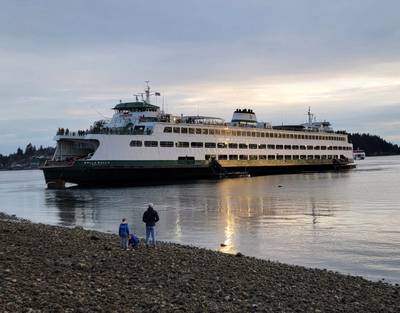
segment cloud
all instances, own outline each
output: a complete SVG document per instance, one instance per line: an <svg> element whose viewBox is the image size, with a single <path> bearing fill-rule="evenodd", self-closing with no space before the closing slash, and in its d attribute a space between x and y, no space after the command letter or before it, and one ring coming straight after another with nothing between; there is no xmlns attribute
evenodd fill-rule
<svg viewBox="0 0 400 313"><path fill-rule="evenodd" d="M384 119L391 122L398 111L389 104L398 102L400 94L400 30L398 22L399 1L345 0L326 2L313 0L291 1L230 1L226 0L182 1L121 1L115 2L96 0L59 2L39 0L34 2L22 1L4 1L0 13L0 120L59 120L62 125L74 125L77 118L85 117L91 121L100 115L110 116L110 108L120 100L132 100L132 95L143 88L143 81L149 79L154 87L165 95L168 109L176 113L217 115L229 119L234 107L253 107L261 118L274 123L303 121L308 105L326 119L334 119L340 127L366 129L372 127L378 133L396 138L396 131L384 126ZM375 123L376 116L367 114L366 110L383 113L390 110L380 123ZM7 138L0 139L0 153L5 145ZM23 133L17 128L13 128L18 137Z"/></svg>

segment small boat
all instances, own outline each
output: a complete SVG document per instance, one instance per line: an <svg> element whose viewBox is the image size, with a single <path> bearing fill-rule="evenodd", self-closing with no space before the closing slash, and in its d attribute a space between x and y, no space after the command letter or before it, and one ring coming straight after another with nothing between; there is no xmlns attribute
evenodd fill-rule
<svg viewBox="0 0 400 313"><path fill-rule="evenodd" d="M366 156L365 151L360 149L356 149L358 150L353 150L353 159L356 160L364 160Z"/></svg>

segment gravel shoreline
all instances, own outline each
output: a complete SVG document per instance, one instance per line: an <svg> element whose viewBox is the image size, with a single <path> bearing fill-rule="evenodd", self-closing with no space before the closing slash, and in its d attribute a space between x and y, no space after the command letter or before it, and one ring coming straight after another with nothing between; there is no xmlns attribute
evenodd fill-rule
<svg viewBox="0 0 400 313"><path fill-rule="evenodd" d="M318 269L310 269L238 255L229 255L210 250L169 243L159 242L157 249L141 247L134 251L123 251L118 248L118 236L83 229L78 227L72 229L33 223L0 213L0 312L220 312L400 312L400 286L380 282L372 282L360 277L349 276Z"/></svg>

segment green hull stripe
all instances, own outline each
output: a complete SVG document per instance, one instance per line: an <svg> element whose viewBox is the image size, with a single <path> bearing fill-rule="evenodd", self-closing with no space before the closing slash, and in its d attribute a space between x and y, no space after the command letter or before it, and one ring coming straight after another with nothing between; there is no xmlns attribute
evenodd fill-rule
<svg viewBox="0 0 400 313"><path fill-rule="evenodd" d="M185 168L189 167L191 168L198 167L202 168L210 166L210 162L205 160L140 160L136 161L129 160L125 161L119 160L86 160L84 161L76 161L74 165L75 167L86 168L157 168ZM288 166L286 167L294 166L333 165L333 160L328 160L219 160L218 162L223 168L246 167L261 167Z"/></svg>
<svg viewBox="0 0 400 313"><path fill-rule="evenodd" d="M180 161L166 160L146 160L132 161L112 160L114 161L106 160L95 160L91 161L87 160L85 161L76 161L74 166L78 167L93 168L93 167L100 168L114 167L145 168L164 168L187 167L209 167L209 161L198 161L184 160Z"/></svg>

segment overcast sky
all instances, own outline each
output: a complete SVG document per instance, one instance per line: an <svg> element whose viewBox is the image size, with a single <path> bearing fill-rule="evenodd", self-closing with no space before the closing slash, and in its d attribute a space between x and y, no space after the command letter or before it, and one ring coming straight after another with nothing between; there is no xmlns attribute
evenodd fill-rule
<svg viewBox="0 0 400 313"><path fill-rule="evenodd" d="M30 142L36 145L54 145L52 138L58 127L73 129L86 128L96 120L113 114L110 108L121 100L132 100L132 95L143 89L145 80L150 80L152 87L164 94L168 112L179 114L197 114L217 116L230 120L233 110L239 107L253 108L259 119L274 124L305 122L309 105L319 119L331 121L335 129L376 134L393 143L400 143L400 1L338 0L333 1L311 0L274 1L260 0L143 1L93 0L44 1L0 0L0 153L8 154Z"/></svg>

